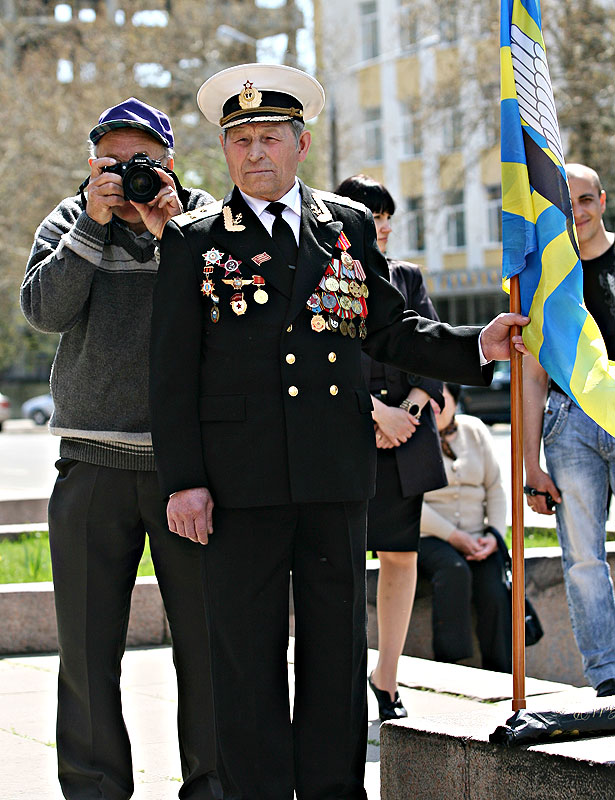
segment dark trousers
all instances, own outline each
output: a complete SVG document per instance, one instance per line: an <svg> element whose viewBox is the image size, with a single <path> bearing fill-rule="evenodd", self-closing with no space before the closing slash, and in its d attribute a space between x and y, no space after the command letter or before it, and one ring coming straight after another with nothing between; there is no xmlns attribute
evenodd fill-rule
<svg viewBox="0 0 615 800"><path fill-rule="evenodd" d="M130 744L122 715L120 691L121 658L124 652L131 596L147 530L152 556L173 639L173 653L178 682L178 731L183 778L178 797L205 800L222 797L215 771L215 744L208 644L203 597L200 546L169 532L155 472L139 472L101 467L62 458L57 463L59 473L49 505L49 525L60 655L57 730L59 777L64 796L70 800L125 800L134 793Z"/></svg>
<svg viewBox="0 0 615 800"><path fill-rule="evenodd" d="M293 800L293 788L299 800L366 800L363 784L367 733L365 551L366 503L311 504L242 509L214 509L214 532L204 550L218 744L218 767L226 800ZM289 582L291 571L295 614L294 708L291 723L288 682Z"/></svg>
<svg viewBox="0 0 615 800"><path fill-rule="evenodd" d="M419 573L429 578L432 584L432 622L434 655L437 661L454 662L472 656L472 602L476 611L476 630L480 648L483 668L503 672L511 672L512 628L510 602L507 590L502 580L502 562L500 554L496 552L483 561L469 561L450 544L436 537L421 537L418 564Z"/></svg>

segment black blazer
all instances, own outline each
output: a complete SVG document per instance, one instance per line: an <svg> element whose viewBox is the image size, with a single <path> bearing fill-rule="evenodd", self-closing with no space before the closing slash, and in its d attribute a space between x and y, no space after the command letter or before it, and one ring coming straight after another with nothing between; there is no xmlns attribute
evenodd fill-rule
<svg viewBox="0 0 615 800"><path fill-rule="evenodd" d="M294 277L267 232L236 189L221 203L179 216L166 225L160 246L161 258L154 298L150 362L152 434L163 494L206 485L221 507L246 507L299 502L361 501L374 494L376 450L371 416L372 404L361 375L361 344L371 356L409 371L463 383L488 384L492 371L479 365L478 327L453 328L404 311L404 298L388 281L387 263L377 247L373 219L363 206L301 185L302 206L299 255ZM340 258L339 241L342 229L350 245L349 254L363 266L369 291L366 340L311 328L312 313L305 306L334 256ZM254 285L243 286L246 312L237 316L230 308L236 289L225 283L223 265L230 256L240 262L241 277L263 276L269 299L264 305L254 301ZM221 257L213 272L220 321L212 321L212 301L201 293L205 257Z"/></svg>
<svg viewBox="0 0 615 800"><path fill-rule="evenodd" d="M431 405L427 403L423 409L419 426L410 440L395 448L394 451L403 497L415 496L447 485L447 481L435 418ZM405 300L405 308L413 310L424 317L438 321L437 314L430 299L419 267L408 262L388 260L391 283L401 292ZM381 400L391 406L398 406L407 396L412 387L420 387L443 407L442 382L408 373L384 364L384 387L387 391L386 397ZM362 363L364 379L369 384L373 360L363 352Z"/></svg>

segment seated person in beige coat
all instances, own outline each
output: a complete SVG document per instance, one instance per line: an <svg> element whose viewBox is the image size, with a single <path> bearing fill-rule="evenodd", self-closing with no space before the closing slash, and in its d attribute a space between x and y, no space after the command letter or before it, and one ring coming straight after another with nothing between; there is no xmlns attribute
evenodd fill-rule
<svg viewBox="0 0 615 800"><path fill-rule="evenodd" d="M484 668L502 672L511 672L511 613L509 595L502 578L503 562L490 526L505 534L506 497L489 430L479 418L455 413L460 387L456 385L444 385L445 407L437 416L437 425L440 433L448 486L425 493L421 517L421 539L418 571L430 579L433 591L432 620L434 657L439 661L455 662L472 656L472 605L476 612L476 629Z"/></svg>

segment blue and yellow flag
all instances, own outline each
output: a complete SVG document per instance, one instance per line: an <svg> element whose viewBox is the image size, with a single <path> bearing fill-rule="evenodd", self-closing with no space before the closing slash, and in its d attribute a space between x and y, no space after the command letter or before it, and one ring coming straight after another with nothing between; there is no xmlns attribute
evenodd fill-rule
<svg viewBox="0 0 615 800"><path fill-rule="evenodd" d="M609 361L601 333L583 304L583 278L555 106L542 34L539 0L501 0L501 132L503 243L503 278L505 282L518 273L522 313L531 317L531 322L524 330L524 342L550 376L584 411L609 433L615 435L615 362Z"/></svg>

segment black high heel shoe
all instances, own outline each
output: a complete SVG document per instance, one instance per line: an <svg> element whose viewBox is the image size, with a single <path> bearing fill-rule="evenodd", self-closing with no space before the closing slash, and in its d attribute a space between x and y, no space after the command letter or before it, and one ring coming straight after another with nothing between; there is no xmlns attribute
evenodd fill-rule
<svg viewBox="0 0 615 800"><path fill-rule="evenodd" d="M371 673L368 679L368 683L378 702L379 710L379 717L381 721L385 721L399 719L408 717L408 713L402 702L398 691L396 691L394 700L391 700L389 692L384 690L378 689L373 683Z"/></svg>

